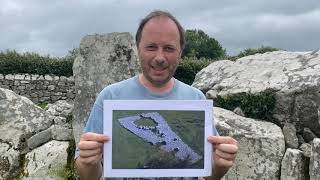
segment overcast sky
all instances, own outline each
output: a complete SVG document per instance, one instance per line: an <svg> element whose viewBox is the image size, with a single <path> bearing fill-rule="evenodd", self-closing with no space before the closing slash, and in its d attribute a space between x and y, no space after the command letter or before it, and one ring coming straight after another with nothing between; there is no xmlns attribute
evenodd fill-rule
<svg viewBox="0 0 320 180"><path fill-rule="evenodd" d="M145 0L56 0L49 1L44 0L0 0L0 52L9 49L15 49L20 52L29 51L56 56L64 56L71 49L79 46L81 38L89 34L119 32L129 32L134 35L140 20L153 9L167 10L177 17L185 29L201 29L221 43L222 47L226 49L228 54L234 55L247 48L256 48L262 45L275 47L291 51L301 51L314 50L320 48L320 0L247 0L243 1L235 0L225 0L221 1L211 0L163 0L159 1Z"/></svg>

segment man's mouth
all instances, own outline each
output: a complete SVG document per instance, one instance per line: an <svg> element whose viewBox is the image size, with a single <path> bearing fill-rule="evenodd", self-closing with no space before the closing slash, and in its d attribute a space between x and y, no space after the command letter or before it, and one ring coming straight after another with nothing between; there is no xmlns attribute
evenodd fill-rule
<svg viewBox="0 0 320 180"><path fill-rule="evenodd" d="M157 73L163 73L166 69L166 67L160 66L151 66L152 69Z"/></svg>
<svg viewBox="0 0 320 180"><path fill-rule="evenodd" d="M160 66L151 66L152 68L153 69L157 71L162 71L166 69L166 67Z"/></svg>

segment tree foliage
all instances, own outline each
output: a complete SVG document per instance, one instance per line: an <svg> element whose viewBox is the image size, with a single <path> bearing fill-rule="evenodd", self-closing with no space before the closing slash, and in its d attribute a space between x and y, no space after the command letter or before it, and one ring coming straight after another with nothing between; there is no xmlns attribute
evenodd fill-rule
<svg viewBox="0 0 320 180"><path fill-rule="evenodd" d="M200 59L188 58L184 58L179 64L176 71L174 75L175 78L187 84L191 85L193 82L197 73L214 61L215 60L206 59L202 58Z"/></svg>
<svg viewBox="0 0 320 180"><path fill-rule="evenodd" d="M203 58L214 59L218 59L222 58L226 56L226 51L222 47L218 41L208 35L203 31L201 30L186 30L186 45L184 50L182 54L182 57L195 57L198 59Z"/></svg>
<svg viewBox="0 0 320 180"><path fill-rule="evenodd" d="M73 60L71 61L75 60L75 59L80 53L80 48L73 48L73 49L68 51L68 53L65 57L65 59L69 60Z"/></svg>
<svg viewBox="0 0 320 180"><path fill-rule="evenodd" d="M0 74L10 74L23 73L34 74L45 75L47 74L61 76L72 76L72 67L73 61L72 59L62 58L50 57L49 55L43 56L33 52L19 53L14 50L8 50L4 52L0 52Z"/></svg>
<svg viewBox="0 0 320 180"><path fill-rule="evenodd" d="M229 58L227 59L234 60L239 59L239 58L251 55L258 54L258 53L262 54L268 52L277 51L281 50L281 49L270 47L272 46L262 46L259 48L247 48L243 51L242 51L236 56L229 56Z"/></svg>

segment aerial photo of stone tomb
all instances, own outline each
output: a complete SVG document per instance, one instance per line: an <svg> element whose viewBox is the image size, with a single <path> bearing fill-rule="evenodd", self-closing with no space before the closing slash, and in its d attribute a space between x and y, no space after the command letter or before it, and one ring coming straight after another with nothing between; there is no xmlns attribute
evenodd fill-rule
<svg viewBox="0 0 320 180"><path fill-rule="evenodd" d="M165 118L161 116L158 112L143 112L145 113L140 113L136 115L124 117L117 119L121 126L122 127L144 141L154 146L158 147L163 151L173 154L176 159L184 164L188 164L189 166L198 162L204 158L197 153L182 140L170 127ZM150 121L149 125L140 125L135 122L141 119L145 120ZM149 168L145 166L141 168Z"/></svg>

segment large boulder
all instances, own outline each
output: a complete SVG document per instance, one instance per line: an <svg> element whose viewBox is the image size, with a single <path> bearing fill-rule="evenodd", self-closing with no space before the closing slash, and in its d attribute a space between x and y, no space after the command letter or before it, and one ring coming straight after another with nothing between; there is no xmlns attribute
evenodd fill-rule
<svg viewBox="0 0 320 180"><path fill-rule="evenodd" d="M304 127L311 129L319 138L320 134L320 113L320 95L319 91L320 85L320 51L306 52L296 52L277 51L261 54L257 54L241 58L234 62L233 61L225 60L214 62L199 72L196 76L193 86L205 92L207 97L213 99L220 97L239 95L243 93L250 93L254 94L262 92L272 92L275 98L275 108L272 116L278 123L282 125L286 122L294 124L298 132L302 132Z"/></svg>
<svg viewBox="0 0 320 180"><path fill-rule="evenodd" d="M68 157L69 141L73 139L72 133L72 129L69 128L68 121L56 121L55 119L60 117L60 120L67 119L66 117L71 117L72 105L62 101L48 106L48 110L45 111L28 99L17 94L10 90L0 88L0 179L15 179L23 177L27 179L42 179L49 176L44 176L45 173L48 173L51 167L62 167L69 162L64 157ZM53 179L61 179L60 177L52 175ZM52 141L52 139L63 140L69 140L67 141ZM71 158L71 153L69 153L69 157Z"/></svg>
<svg viewBox="0 0 320 180"><path fill-rule="evenodd" d="M280 176L281 161L285 151L285 143L281 128L269 122L265 122L239 116L232 112L224 109L215 107L213 110L214 114L214 120L220 135L229 136L235 138L238 142L239 149L234 166L227 173L224 178L225 180L242 179L259 179L278 180Z"/></svg>
<svg viewBox="0 0 320 180"><path fill-rule="evenodd" d="M76 59L73 66L73 70L75 82L75 90L76 94L74 108L74 112L73 131L76 142L78 142L92 107L97 95L105 86L134 76L139 73L140 68L135 43L132 37L129 33L109 33L111 34L99 35L90 35L86 36L81 40L80 47L80 53Z"/></svg>
<svg viewBox="0 0 320 180"><path fill-rule="evenodd" d="M18 95L10 90L0 88L0 140L1 144L0 149L0 179L9 179L19 174L21 169L20 167L22 159L22 151L28 150L27 142L29 138L49 128L53 122L53 119L50 118L47 113L37 106L30 100L24 97Z"/></svg>
<svg viewBox="0 0 320 180"><path fill-rule="evenodd" d="M63 173L67 164L68 154L66 150L70 144L65 141L51 141L33 150L25 155L25 162L24 175L22 179L46 179L57 180L62 179Z"/></svg>

